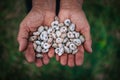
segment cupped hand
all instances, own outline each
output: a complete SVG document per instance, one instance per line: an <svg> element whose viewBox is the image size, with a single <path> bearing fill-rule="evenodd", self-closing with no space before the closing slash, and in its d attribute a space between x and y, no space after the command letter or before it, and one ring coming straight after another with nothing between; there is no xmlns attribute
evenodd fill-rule
<svg viewBox="0 0 120 80"><path fill-rule="evenodd" d="M82 10L81 6L77 6L80 4L78 3L70 2L71 0L66 2L66 0L61 0L61 3L59 15L58 15L60 19L60 22L64 22L65 19L69 19L73 22L72 23L76 24L76 31L77 31L83 34L85 38L85 40L84 44L78 47L78 51L75 55L71 54L64 53L62 56L59 57L56 53L56 59L58 62L59 60L62 65L67 65L71 67L76 66L74 65L80 66L78 65L82 65L84 58L84 48L87 52L91 53L92 51L92 50L91 46L92 42L90 34L90 27L85 15L84 11Z"/></svg>
<svg viewBox="0 0 120 80"><path fill-rule="evenodd" d="M42 25L49 26L50 26L50 23L54 20L55 14L55 10L53 9L54 10L42 9L38 9L38 7L33 7L31 11L29 13L24 19L21 23L20 26L17 41L18 39L19 45L19 51L20 51L25 53L25 57L28 62L35 62L36 66L40 67L44 64L48 64L49 60L49 57L52 57L54 52L52 51L55 51L51 48L48 53L44 53L43 56L43 58L41 59L37 59L35 58L35 54L32 43L28 41L31 33L37 30L38 27Z"/></svg>

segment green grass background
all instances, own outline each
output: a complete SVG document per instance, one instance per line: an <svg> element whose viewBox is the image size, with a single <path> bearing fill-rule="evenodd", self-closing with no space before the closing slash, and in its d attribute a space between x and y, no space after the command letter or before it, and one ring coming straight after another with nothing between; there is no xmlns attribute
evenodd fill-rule
<svg viewBox="0 0 120 80"><path fill-rule="evenodd" d="M120 80L119 78L120 74L120 27L120 1L118 0L85 0L84 2L83 9L85 12L91 27L91 32L93 43L93 52L94 53L90 54L85 53L85 58L84 63L83 65L78 67L70 68L67 66L62 66L54 59L56 58L52 58L49 64L44 66L40 68L38 68L33 64L27 63L25 59L23 53L18 52L18 44L16 40L17 35L19 27L19 25L22 20L26 15L26 9L24 0L1 0L0 3L0 80Z"/></svg>

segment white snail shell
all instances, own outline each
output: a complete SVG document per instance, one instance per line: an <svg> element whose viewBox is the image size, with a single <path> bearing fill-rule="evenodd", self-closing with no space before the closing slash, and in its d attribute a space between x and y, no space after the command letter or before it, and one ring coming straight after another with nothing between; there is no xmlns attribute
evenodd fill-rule
<svg viewBox="0 0 120 80"><path fill-rule="evenodd" d="M48 30L48 26L44 26L44 29L47 30Z"/></svg>
<svg viewBox="0 0 120 80"><path fill-rule="evenodd" d="M29 39L29 41L35 41L37 38L37 36L31 36Z"/></svg>
<svg viewBox="0 0 120 80"><path fill-rule="evenodd" d="M79 38L80 34L79 32L73 32L75 36L75 38Z"/></svg>
<svg viewBox="0 0 120 80"><path fill-rule="evenodd" d="M52 47L55 48L57 48L59 46L55 43L53 43Z"/></svg>
<svg viewBox="0 0 120 80"><path fill-rule="evenodd" d="M82 43L86 40L85 39L83 35L80 35L80 39Z"/></svg>
<svg viewBox="0 0 120 80"><path fill-rule="evenodd" d="M67 35L68 38L74 38L74 34L72 32L68 32Z"/></svg>
<svg viewBox="0 0 120 80"><path fill-rule="evenodd" d="M68 41L66 44L66 46L68 46L72 43Z"/></svg>
<svg viewBox="0 0 120 80"><path fill-rule="evenodd" d="M43 46L44 49L49 49L51 45L48 43L44 43Z"/></svg>
<svg viewBox="0 0 120 80"><path fill-rule="evenodd" d="M59 55L60 57L64 52L64 48L56 48L55 51L55 53Z"/></svg>
<svg viewBox="0 0 120 80"><path fill-rule="evenodd" d="M70 31L74 31L75 29L75 24L72 23L69 27L69 29Z"/></svg>
<svg viewBox="0 0 120 80"><path fill-rule="evenodd" d="M56 38L56 43L62 43L63 41L63 39L61 38Z"/></svg>
<svg viewBox="0 0 120 80"><path fill-rule="evenodd" d="M51 24L51 26L58 26L59 21L58 23L57 19L55 22L54 20Z"/></svg>
<svg viewBox="0 0 120 80"><path fill-rule="evenodd" d="M54 33L52 33L52 36L55 40L56 38L56 34Z"/></svg>
<svg viewBox="0 0 120 80"><path fill-rule="evenodd" d="M71 43L69 46L70 49L73 50L77 49L77 46L75 44Z"/></svg>
<svg viewBox="0 0 120 80"><path fill-rule="evenodd" d="M81 41L80 39L73 39L73 43L78 46L80 46L82 42Z"/></svg>
<svg viewBox="0 0 120 80"><path fill-rule="evenodd" d="M67 27L65 26L64 26L60 28L60 32L64 33L65 32L67 31Z"/></svg>
<svg viewBox="0 0 120 80"><path fill-rule="evenodd" d="M64 22L65 25L68 26L72 23L71 22L70 19L66 19Z"/></svg>
<svg viewBox="0 0 120 80"><path fill-rule="evenodd" d="M58 47L61 47L59 48L64 47L64 45L60 43L59 45L58 43Z"/></svg>
<svg viewBox="0 0 120 80"><path fill-rule="evenodd" d="M33 32L33 35L36 36L40 35L40 32Z"/></svg>
<svg viewBox="0 0 120 80"><path fill-rule="evenodd" d="M67 35L66 33L62 33L60 37L64 39Z"/></svg>
<svg viewBox="0 0 120 80"><path fill-rule="evenodd" d="M44 49L43 47L42 52L42 53L46 53L50 50L48 49Z"/></svg>
<svg viewBox="0 0 120 80"><path fill-rule="evenodd" d="M42 54L38 53L36 54L36 58L42 58L44 56Z"/></svg>
<svg viewBox="0 0 120 80"><path fill-rule="evenodd" d="M61 36L61 32L60 31L56 31L56 36L59 37Z"/></svg>
<svg viewBox="0 0 120 80"><path fill-rule="evenodd" d="M63 23L59 23L58 26L61 27L65 25Z"/></svg>
<svg viewBox="0 0 120 80"><path fill-rule="evenodd" d="M52 34L53 29L50 27L47 31L48 34Z"/></svg>
<svg viewBox="0 0 120 80"><path fill-rule="evenodd" d="M64 37L63 43L66 43L68 40L67 36L65 39Z"/></svg>
<svg viewBox="0 0 120 80"><path fill-rule="evenodd" d="M42 49L41 46L37 46L36 51L37 52L39 52L40 53Z"/></svg>
<svg viewBox="0 0 120 80"><path fill-rule="evenodd" d="M74 49L76 50L73 50L72 54L76 54L78 51L78 49Z"/></svg>
<svg viewBox="0 0 120 80"><path fill-rule="evenodd" d="M38 29L38 32L41 33L44 29L43 25L42 27L41 25Z"/></svg>
<svg viewBox="0 0 120 80"><path fill-rule="evenodd" d="M51 38L48 38L48 42L47 40L48 43L52 43L53 39L54 38L49 37Z"/></svg>
<svg viewBox="0 0 120 80"><path fill-rule="evenodd" d="M66 53L70 53L70 51L68 47L66 46L64 46L64 49Z"/></svg>
<svg viewBox="0 0 120 80"><path fill-rule="evenodd" d="M38 40L34 42L38 45L41 45L41 42Z"/></svg>
<svg viewBox="0 0 120 80"><path fill-rule="evenodd" d="M33 46L33 48L36 49L37 47L37 45L34 41Z"/></svg>

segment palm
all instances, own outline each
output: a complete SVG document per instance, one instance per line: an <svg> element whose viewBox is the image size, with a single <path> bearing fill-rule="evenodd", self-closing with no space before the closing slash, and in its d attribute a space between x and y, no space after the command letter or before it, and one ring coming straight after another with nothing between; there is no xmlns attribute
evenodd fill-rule
<svg viewBox="0 0 120 80"><path fill-rule="evenodd" d="M84 13L81 9L81 11L79 10L72 10L66 9L68 10L61 10L59 14L60 21L62 22L66 19L68 18L72 20L71 21L75 24L76 24L76 31L77 31L83 34L84 35L86 40L84 44L83 45L85 46L82 46L82 45L78 47L78 51L75 55L69 54L69 55L65 53L66 54L63 54L60 58L57 54L56 56L56 60L57 58L58 62L59 60L62 65L66 65L66 64L71 67L73 67L75 65L81 65L83 63L84 53L84 47L86 51L91 52L91 44L90 31L89 30L90 28Z"/></svg>

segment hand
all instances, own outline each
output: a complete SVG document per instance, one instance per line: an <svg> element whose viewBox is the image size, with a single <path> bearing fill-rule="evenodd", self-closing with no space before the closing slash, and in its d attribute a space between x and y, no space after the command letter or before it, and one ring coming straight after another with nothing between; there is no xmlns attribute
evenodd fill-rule
<svg viewBox="0 0 120 80"><path fill-rule="evenodd" d="M67 65L71 67L75 66L75 65L79 66L77 65L82 65L84 57L84 47L86 51L91 53L92 51L92 50L91 46L92 42L90 34L90 27L87 20L85 15L82 9L81 8L82 1L81 0L81 4L75 0L61 0L60 7L60 11L58 17L59 15L60 21L60 22L64 22L64 20L69 18L72 22L72 23L76 24L76 31L80 32L81 33L85 36L86 41L84 43L82 47L82 45L78 47L78 51L75 55L71 54L64 53L60 58L58 55L56 55L56 59L58 62L59 60L62 65Z"/></svg>
<svg viewBox="0 0 120 80"><path fill-rule="evenodd" d="M31 33L37 30L37 28L41 25L45 25L49 26L54 19L55 15L55 1L53 0L53 3L52 0L48 2L46 2L43 0L42 1L44 2L41 2L42 5L39 4L39 6L37 6L40 1L41 0L34 0L32 1L36 1L36 2L33 2L33 7L31 11L29 13L24 19L24 20L21 22L19 31L18 35L18 39L17 37L19 44L19 51L21 51L25 53L25 56L28 62L35 62L36 66L40 67L44 64L48 64L49 60L49 57L51 57L55 54L54 53L53 51L55 51L51 48L49 52L47 53L49 54L45 54L44 52L43 57L42 59L35 59L35 52L34 52L32 43L28 41L28 39L30 35L30 33ZM39 1L38 3L37 2L38 1ZM45 6L46 5L48 6Z"/></svg>

